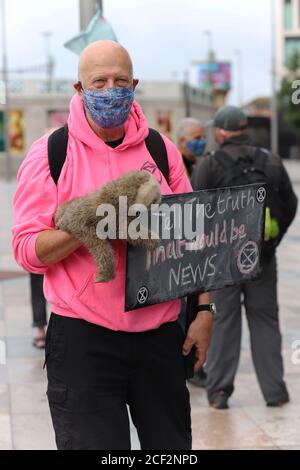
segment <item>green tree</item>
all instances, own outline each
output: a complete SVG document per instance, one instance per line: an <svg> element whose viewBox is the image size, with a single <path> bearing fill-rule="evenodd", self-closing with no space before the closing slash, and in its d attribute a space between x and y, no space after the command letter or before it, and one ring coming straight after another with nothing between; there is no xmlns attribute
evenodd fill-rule
<svg viewBox="0 0 300 470"><path fill-rule="evenodd" d="M283 114L285 121L293 127L300 139L300 104L293 103L292 99L292 95L295 93L296 89L292 87L293 83L298 79L300 84L300 53L296 50L291 56L287 64L288 73L283 79L281 83L281 88L278 95L279 101L279 107Z"/></svg>

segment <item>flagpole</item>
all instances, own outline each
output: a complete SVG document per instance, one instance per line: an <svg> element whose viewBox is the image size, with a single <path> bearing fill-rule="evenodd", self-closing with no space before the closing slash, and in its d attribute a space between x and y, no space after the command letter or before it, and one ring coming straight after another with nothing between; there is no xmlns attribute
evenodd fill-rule
<svg viewBox="0 0 300 470"><path fill-rule="evenodd" d="M4 131L5 155L5 169L6 179L9 181L11 178L12 171L11 164L10 143L9 134L9 118L10 100L8 87L9 81L8 77L7 56L6 28L6 17L5 0L1 0L1 7L2 29L2 69L4 88Z"/></svg>
<svg viewBox="0 0 300 470"><path fill-rule="evenodd" d="M80 0L79 2L80 20L80 29L81 31L85 30L97 10L100 10L101 13L103 13L103 0Z"/></svg>

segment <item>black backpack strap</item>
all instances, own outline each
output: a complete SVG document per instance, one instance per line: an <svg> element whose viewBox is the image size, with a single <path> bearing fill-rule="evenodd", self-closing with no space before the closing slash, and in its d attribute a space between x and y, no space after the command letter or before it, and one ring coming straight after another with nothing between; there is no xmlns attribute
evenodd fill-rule
<svg viewBox="0 0 300 470"><path fill-rule="evenodd" d="M48 141L48 157L50 172L55 184L57 183L66 158L68 141L68 128L67 124L65 126L57 130L50 135ZM149 134L145 141L148 150L159 169L165 178L168 183L169 181L169 168L167 150L164 142L159 132L153 129L149 129Z"/></svg>
<svg viewBox="0 0 300 470"><path fill-rule="evenodd" d="M168 184L169 182L169 167L167 151L164 141L159 132L153 129L149 128L149 134L145 141L146 146L157 166L165 178Z"/></svg>
<svg viewBox="0 0 300 470"><path fill-rule="evenodd" d="M68 142L68 127L67 123L64 127L60 128L55 131L49 136L48 143L48 159L50 171L53 181L57 184L64 164L66 159Z"/></svg>
<svg viewBox="0 0 300 470"><path fill-rule="evenodd" d="M266 169L267 161L269 156L269 152L268 151L258 147L258 148L255 149L255 152L253 158L254 158L254 162L255 168L261 172L262 174L266 174Z"/></svg>

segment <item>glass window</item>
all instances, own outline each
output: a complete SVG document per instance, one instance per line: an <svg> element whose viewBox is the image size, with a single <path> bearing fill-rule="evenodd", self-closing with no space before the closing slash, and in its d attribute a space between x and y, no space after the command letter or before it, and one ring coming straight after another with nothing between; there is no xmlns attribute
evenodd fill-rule
<svg viewBox="0 0 300 470"><path fill-rule="evenodd" d="M285 41L285 65L287 65L289 61L296 52L300 55L300 37L298 38L287 38Z"/></svg>
<svg viewBox="0 0 300 470"><path fill-rule="evenodd" d="M289 30L293 28L293 15L292 4L292 0L284 0L284 25L286 30Z"/></svg>

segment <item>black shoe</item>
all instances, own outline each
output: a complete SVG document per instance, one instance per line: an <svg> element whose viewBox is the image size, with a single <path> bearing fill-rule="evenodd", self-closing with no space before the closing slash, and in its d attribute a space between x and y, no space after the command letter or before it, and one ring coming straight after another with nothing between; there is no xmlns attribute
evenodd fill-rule
<svg viewBox="0 0 300 470"><path fill-rule="evenodd" d="M290 401L288 397L284 397L286 398L280 399L275 401L267 402L267 406L270 407L281 407L286 404Z"/></svg>
<svg viewBox="0 0 300 470"><path fill-rule="evenodd" d="M187 381L197 387L201 388L205 388L206 386L207 375L202 366L198 371L194 373L194 376L190 379Z"/></svg>
<svg viewBox="0 0 300 470"><path fill-rule="evenodd" d="M227 393L222 390L216 393L209 401L210 406L214 408L215 409L224 410L229 408L228 402L229 396Z"/></svg>

